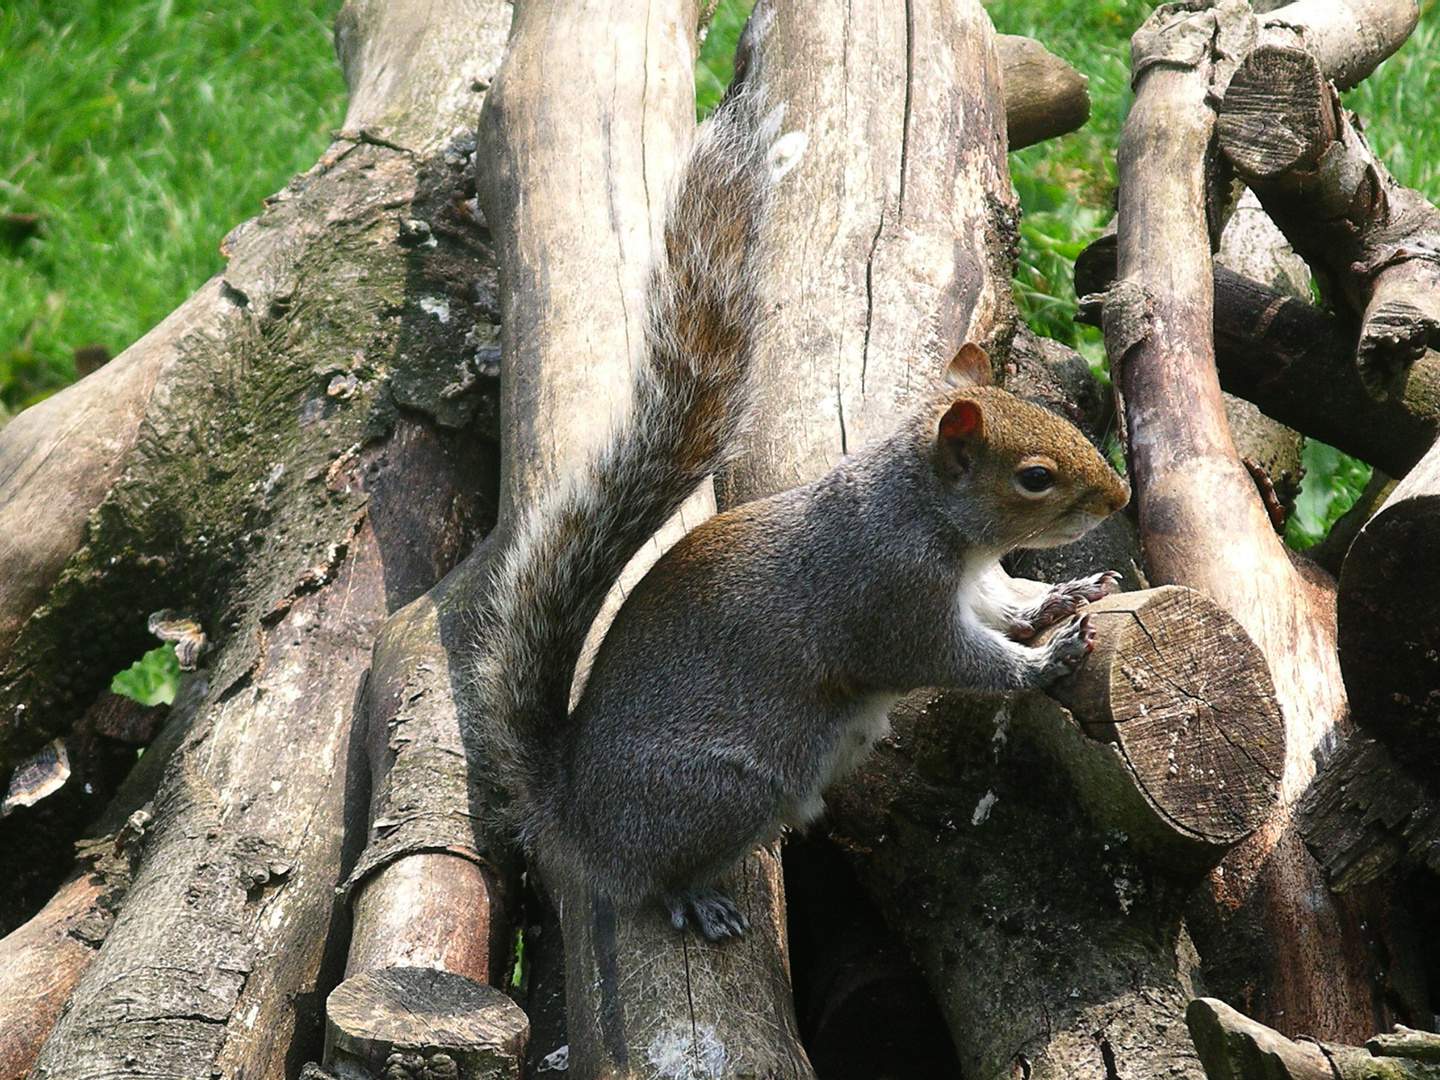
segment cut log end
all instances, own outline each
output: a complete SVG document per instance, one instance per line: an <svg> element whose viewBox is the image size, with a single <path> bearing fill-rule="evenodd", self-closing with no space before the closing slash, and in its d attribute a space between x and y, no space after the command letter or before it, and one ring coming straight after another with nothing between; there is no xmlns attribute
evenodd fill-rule
<svg viewBox="0 0 1440 1080"><path fill-rule="evenodd" d="M1312 173L1318 166L1320 156L1337 135L1331 93L1314 57L1304 49L1270 45L1254 49L1233 76L1225 95L1224 104L1216 123L1222 149L1245 178L1266 179L1293 171Z"/></svg>
<svg viewBox="0 0 1440 1080"><path fill-rule="evenodd" d="M1113 744L1154 814L1175 835L1221 852L1253 831L1273 808L1284 758L1284 725L1265 658L1233 617L1198 592L1175 586L1110 596L1087 609L1097 630L1095 651L1079 671L1053 688L1053 695L1070 709L1091 737Z"/></svg>
<svg viewBox="0 0 1440 1080"><path fill-rule="evenodd" d="M521 1077L529 1023L522 1010L501 991L460 975L426 968L394 968L367 972L343 981L327 999L326 1065L347 1069L362 1068L366 1075L388 1075L391 1066L410 1067L409 1074L497 1079Z"/></svg>

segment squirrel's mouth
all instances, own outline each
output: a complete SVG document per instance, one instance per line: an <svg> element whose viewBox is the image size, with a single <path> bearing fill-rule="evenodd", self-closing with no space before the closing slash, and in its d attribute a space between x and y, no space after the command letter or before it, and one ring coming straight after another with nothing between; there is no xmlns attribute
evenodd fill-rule
<svg viewBox="0 0 1440 1080"><path fill-rule="evenodd" d="M1025 543L1024 547L1035 548L1048 548L1062 546L1079 539L1102 521L1106 515L1099 515L1091 513L1075 513L1057 522L1044 532Z"/></svg>

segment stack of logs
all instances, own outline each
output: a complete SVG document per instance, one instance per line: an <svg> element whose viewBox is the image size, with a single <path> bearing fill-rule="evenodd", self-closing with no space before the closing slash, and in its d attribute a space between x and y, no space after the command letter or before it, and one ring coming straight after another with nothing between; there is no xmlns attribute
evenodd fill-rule
<svg viewBox="0 0 1440 1080"><path fill-rule="evenodd" d="M105 821L106 843L35 919L0 942L0 1078L125 1070L279 1076L323 1049L306 1041L310 996L326 991L322 1075L810 1077L843 1046L914 1018L884 1011L875 987L927 984L953 1070L968 1076L1225 1076L1436 1076L1434 1040L1410 1031L1347 1049L1370 1024L1373 969L1341 891L1438 858L1440 731L1440 365L1440 214L1376 162L1336 97L1397 48L1415 24L1412 3L1335 8L1310 0L1258 16L1242 1L1161 7L1134 39L1135 100L1121 145L1118 229L1076 265L1083 312L1102 324L1122 406L1103 402L1079 359L1016 328L1006 259L1016 214L1004 153L1084 122L1084 79L1026 39L997 37L977 2L886 5L759 3L754 69L811 145L780 199L766 287L779 319L761 369L753 452L682 511L670 539L710 509L785 487L882 429L963 340L987 340L1009 383L1100 431L1118 414L1139 514L1019 568L1052 580L1117 567L1131 590L1095 604L1096 653L1049 698L922 693L901 703L892 737L832 794L828 843L886 917L798 919L793 973L779 852L755 851L729 882L753 931L721 946L676 934L658 912L608 913L559 882L544 915L495 824L498 795L460 737L467 635L517 514L587 449L627 394L628 350L663 192L692 128L693 2L517 3L503 51L507 5L474 1L446 14L396 0L349 0L336 37L353 95L342 141L293 200L332 198L316 217L353 225L366 196L404 276L407 318L439 309L408 302L462 236L501 272L494 304L504 362L500 523L467 558L418 567L415 549L459 546L451 531L386 528L385 454L415 468L448 452L419 415L445 426L485 370L391 384L391 423L309 473L346 512L344 542L214 661L211 686L195 681ZM1273 493L1232 444L1220 387L1403 480L1370 491L1328 549L1340 588L1275 538ZM349 767L356 773L285 844L279 811L233 836L229 797L267 812L280 766L256 752L244 774L206 741L289 691L285 663L305 654L303 625L353 629L346 665L291 670L314 685L313 786ZM1328 312L1212 262L1231 174L1243 180L1316 275ZM291 318L295 248L240 229L225 278L191 301L209 336L258 335L235 320ZM474 190L420 197L454 157L453 128L478 122ZM120 357L111 423L139 425L157 374ZM191 897L159 938L123 915L132 872L146 904ZM1272 1023L1328 1040L1296 1043L1194 992L1201 974ZM306 423L354 395L364 364L331 379ZM912 1057L920 1038L887 1044L894 1075L944 1075ZM130 452L128 443L71 517L75 536ZM101 406L83 382L52 408L67 418ZM1227 936L1250 943L1243 976L1223 968ZM351 923L347 950L329 891L338 878ZM819 880L795 865L792 894L802 906ZM151 353L194 344L179 325ZM580 41L595 69L568 77ZM354 754L339 754L344 722L354 716ZM358 854L340 842L347 823L365 835Z"/></svg>

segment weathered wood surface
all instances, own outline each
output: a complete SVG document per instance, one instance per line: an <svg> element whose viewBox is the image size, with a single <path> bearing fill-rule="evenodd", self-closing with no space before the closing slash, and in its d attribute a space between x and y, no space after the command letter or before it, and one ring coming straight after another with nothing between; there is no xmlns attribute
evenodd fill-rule
<svg viewBox="0 0 1440 1080"><path fill-rule="evenodd" d="M1339 893L1386 876L1424 866L1440 874L1440 802L1413 774L1397 763L1385 746L1357 731L1348 737L1323 768L1299 807L1299 827L1305 842L1325 870L1328 887Z"/></svg>
<svg viewBox="0 0 1440 1080"><path fill-rule="evenodd" d="M1181 893L1127 835L1094 825L1069 774L1075 747L1053 735L1058 725L1076 726L1063 709L1044 695L1001 696L927 693L913 696L892 713L893 734L827 796L832 833L856 865L860 879L926 974L954 1039L963 1077L992 1080L1028 1074L1033 1080L1064 1080L1113 1073L1129 1080L1199 1079L1202 1071L1181 1023L1196 957L1181 924Z"/></svg>
<svg viewBox="0 0 1440 1080"><path fill-rule="evenodd" d="M1273 808L1284 760L1284 726L1264 657L1234 619L1199 593L1175 585L1111 596L1085 608L1096 629L1095 650L1077 672L1055 684L1050 693L1073 713L1080 726L1062 752L1084 805L1101 825L1118 830L1180 869L1206 868L1261 824Z"/></svg>
<svg viewBox="0 0 1440 1080"><path fill-rule="evenodd" d="M398 966L350 977L332 991L326 1001L326 1059L328 1066L349 1075L427 1077L466 1080L521 1080L528 1023L520 1007L498 990L461 975L428 967Z"/></svg>
<svg viewBox="0 0 1440 1080"><path fill-rule="evenodd" d="M1022 36L997 34L996 43L1001 65L1008 148L1013 151L1078 129L1089 119L1090 105L1086 78L1034 39Z"/></svg>
<svg viewBox="0 0 1440 1080"><path fill-rule="evenodd" d="M87 516L109 491L134 444L156 380L166 362L183 356L185 336L202 330L214 320L214 286L195 295L137 343L89 377L23 412L0 431L0 535L7 539L0 547L0 671L21 628L44 598L82 540ZM0 737L0 774L46 740L37 736L17 740L8 728Z"/></svg>
<svg viewBox="0 0 1440 1080"><path fill-rule="evenodd" d="M211 330L185 337L185 363L166 361L121 482L111 488L82 549L60 577L45 618L113 605L132 658L148 611L170 606L194 615L216 641L209 688L158 789L152 830L123 909L40 1053L34 1076L165 1075L208 1071L277 1077L320 1050L320 995L339 974L335 889L362 822L349 785L357 764L349 740L350 715L375 634L388 613L424 592L474 541L494 514L485 426L493 421L493 385L474 369L477 300L486 298L483 245L466 211L467 130L479 108L468 65L502 6L457 4L421 35L395 4L366 33L406 35L381 73L352 62L346 72L358 85L372 79L399 93L431 88L431 105L392 130L370 116L357 117L314 169L271 200L261 218L231 232L225 273L195 300L213 305ZM71 646L36 619L16 639L44 662Z"/></svg>
<svg viewBox="0 0 1440 1080"><path fill-rule="evenodd" d="M628 396L629 370L644 314L644 288L668 189L693 128L693 31L698 8L692 3L616 4L518 7L507 59L487 101L479 138L491 169L478 178L485 212L500 241L504 290L505 503L502 532L520 509L556 482L565 464L594 446ZM656 910L614 911L565 881L546 883L560 903L565 929L570 1068L578 1075L649 1076L655 1062L705 1060L722 1076L751 1076L766 1062L786 1076L810 1076L794 1027L784 958L783 895L773 855L767 871L759 854L746 863L750 878L770 884L737 891L753 929L741 942L715 948L679 935ZM594 54L595 80L555 80L556 65L573 63L575 40L605 42ZM594 168L574 168L577 153ZM596 84L616 87L597 95Z"/></svg>
<svg viewBox="0 0 1440 1080"><path fill-rule="evenodd" d="M103 898L110 885L102 875L84 872L66 882L41 912L0 941L0 1053L0 1079L23 1080L76 982L89 964L106 930Z"/></svg>
<svg viewBox="0 0 1440 1080"><path fill-rule="evenodd" d="M1440 446L1438 442L1395 488L1354 539L1342 569L1338 602L1340 660L1355 722L1380 741L1434 793L1440 794Z"/></svg>
<svg viewBox="0 0 1440 1080"><path fill-rule="evenodd" d="M205 695L207 681L203 672L184 678L162 729L150 742L142 759L130 770L86 840L77 845L77 868L33 918L0 940L0 1078L25 1077L75 987L103 943L126 896L152 815L145 807L151 802L170 756L182 740ZM131 720L141 707L127 700Z"/></svg>
<svg viewBox="0 0 1440 1080"><path fill-rule="evenodd" d="M964 341L1011 333L1009 276L1000 238L1013 235L1016 209L1008 181L999 64L988 19L977 5L952 8L928 5L815 8L802 15L787 4L774 4L764 78L776 100L787 102L786 128L804 128L810 136L805 155L785 183L767 236L764 278L773 313L756 371L756 399L765 403L752 424L749 452L717 480L717 499L723 507L771 493L820 474L847 451L890 429L905 407L931 389L947 361Z"/></svg>
<svg viewBox="0 0 1440 1080"><path fill-rule="evenodd" d="M1208 595L1236 618L1266 656L1286 723L1287 752L1277 811L1253 837L1232 851L1212 877L1208 911L1197 923L1206 933L1200 955L1220 956L1240 919L1252 925L1246 974L1260 1016L1333 1038L1352 1038L1371 1027L1370 963L1348 917L1324 892L1319 871L1289 827L1291 809L1314 775L1317 760L1345 720L1345 697L1335 650L1332 586L1291 562L1230 440L1214 364L1211 228L1220 194L1211 187L1214 117L1208 95L1224 89L1232 60L1257 33L1248 6L1225 4L1203 11L1160 8L1131 40L1136 100L1125 122L1119 152L1118 279L1104 304L1105 343L1126 404L1128 454L1150 580L1188 585ZM1299 911L1290 897L1316 895L1320 901Z"/></svg>
<svg viewBox="0 0 1440 1080"><path fill-rule="evenodd" d="M753 851L723 883L750 921L750 930L740 938L712 944L691 933L677 933L658 904L629 914L581 895L561 893L560 906L567 961L567 1016L570 1073L580 1077L637 1077L689 1075L767 1080L803 1080L814 1075L799 1039L790 992L784 894L778 848Z"/></svg>
<svg viewBox="0 0 1440 1080"><path fill-rule="evenodd" d="M1310 264L1327 299L1360 329L1355 362L1368 387L1382 398L1409 364L1440 338L1440 212L1418 193L1397 183L1372 152L1327 82L1320 60L1301 45L1263 42L1248 53L1230 83L1217 121L1220 145L1240 176L1250 185L1297 251Z"/></svg>

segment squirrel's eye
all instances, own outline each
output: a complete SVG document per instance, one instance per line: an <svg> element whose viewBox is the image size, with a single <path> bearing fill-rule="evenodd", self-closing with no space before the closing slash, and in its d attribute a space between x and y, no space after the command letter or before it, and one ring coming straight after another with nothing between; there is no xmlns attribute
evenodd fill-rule
<svg viewBox="0 0 1440 1080"><path fill-rule="evenodd" d="M1016 474L1019 484L1026 490L1033 493L1043 492L1053 486L1056 481L1055 473L1045 466L1037 465L1031 465L1019 469Z"/></svg>

